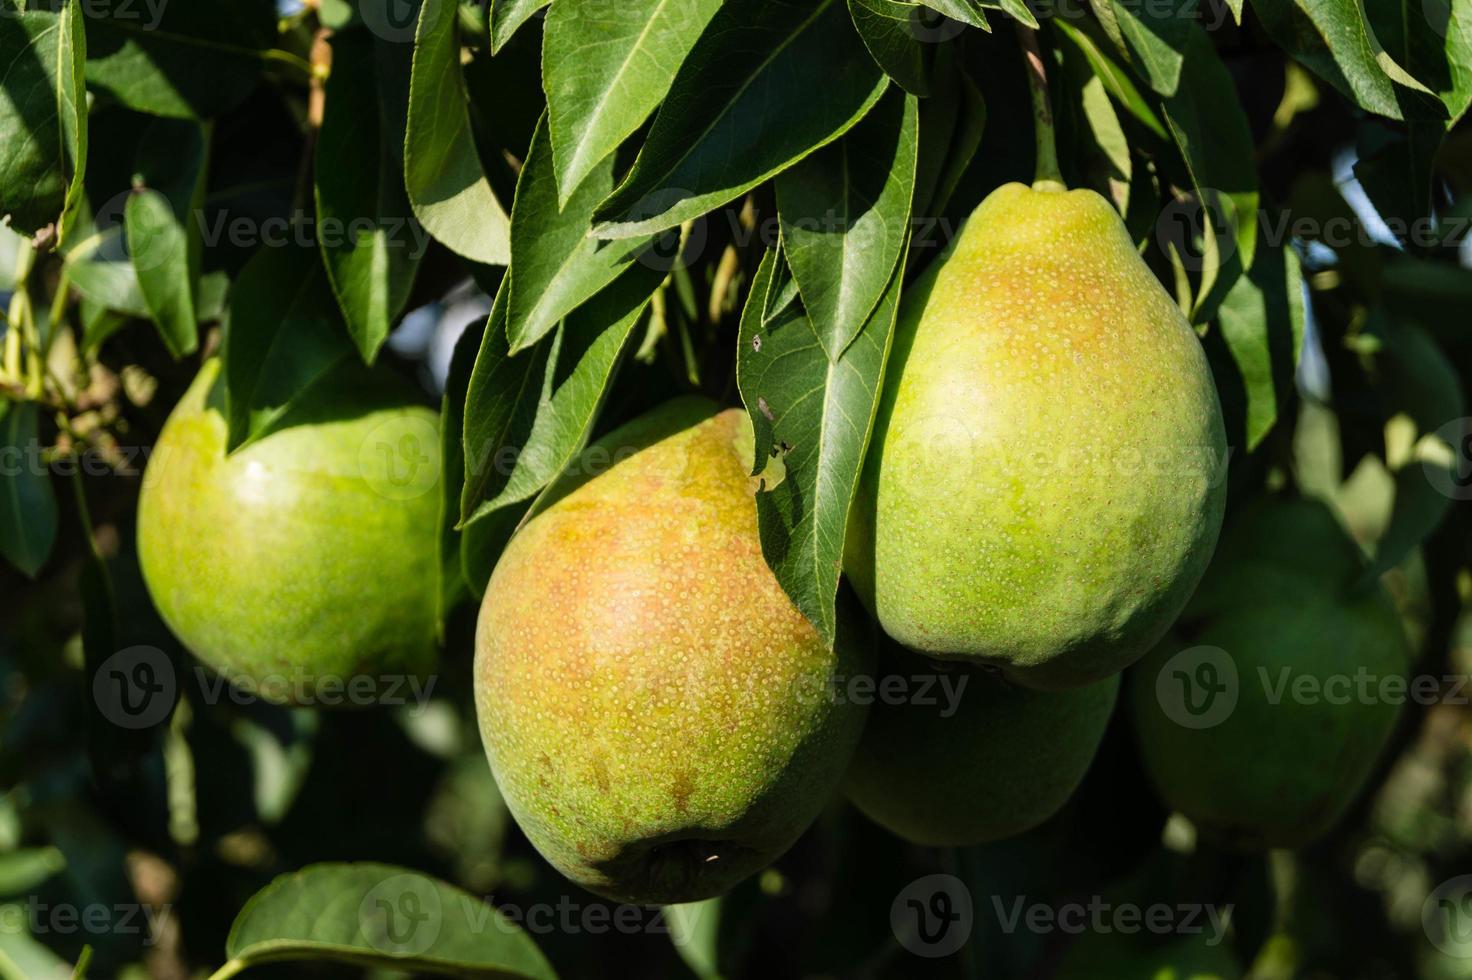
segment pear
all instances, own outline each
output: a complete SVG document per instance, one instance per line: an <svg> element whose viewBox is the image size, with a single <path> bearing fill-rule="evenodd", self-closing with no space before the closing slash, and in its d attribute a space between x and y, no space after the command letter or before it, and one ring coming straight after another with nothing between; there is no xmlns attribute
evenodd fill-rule
<svg viewBox="0 0 1472 980"><path fill-rule="evenodd" d="M1074 690L1046 693L1016 686L995 671L962 664L935 663L909 654L890 642L884 648L883 671L865 732L845 780L844 793L864 814L902 838L924 845L963 846L1015 836L1036 826L1057 812L1078 788L1099 747L1117 698L1118 675Z"/></svg>
<svg viewBox="0 0 1472 980"><path fill-rule="evenodd" d="M996 665L1021 684L1046 690L1076 688L1116 673L1143 655L1163 634L1189 597L1212 555L1224 509L1226 445L1220 406L1200 343L1182 314L1138 255L1118 215L1102 197L1087 190L1037 189L1009 183L991 193L974 212L950 253L932 265L906 295L846 548L845 569L887 633L907 647L930 657Z"/></svg>
<svg viewBox="0 0 1472 980"><path fill-rule="evenodd" d="M566 877L607 898L634 903L683 903L719 895L781 855L816 817L841 778L863 726L865 705L837 695L844 680L872 669L872 636L859 618L842 621L835 649L828 646L783 591L761 554L754 494L761 480L750 476L755 440L746 414L683 399L652 412L588 449L574 481L557 489L511 541L490 579L477 626L474 677L480 729L492 771L511 812L536 849Z"/></svg>
<svg viewBox="0 0 1472 980"><path fill-rule="evenodd" d="M1364 557L1327 508L1318 502L1265 500L1241 515L1230 528L1231 545L1214 561L1175 633L1133 669L1128 698L1144 765L1164 800L1210 837L1243 850L1307 845L1331 829L1358 795L1389 738L1408 693L1404 678L1411 657L1402 623L1387 591L1377 582L1363 583Z"/></svg>
<svg viewBox="0 0 1472 980"><path fill-rule="evenodd" d="M302 398L277 430L227 456L224 393L219 360L209 360L171 413L149 458L139 499L137 537L141 569L151 597L165 622L187 648L237 685L276 703L334 706L405 690L405 679L423 677L435 665L437 622L436 570L440 503L437 413L419 404L409 387L389 371L348 363Z"/></svg>

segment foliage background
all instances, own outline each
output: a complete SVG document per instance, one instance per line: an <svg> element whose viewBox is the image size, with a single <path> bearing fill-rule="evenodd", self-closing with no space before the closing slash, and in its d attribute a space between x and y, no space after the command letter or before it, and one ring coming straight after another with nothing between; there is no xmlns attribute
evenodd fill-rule
<svg viewBox="0 0 1472 980"><path fill-rule="evenodd" d="M1104 0L1027 9L1019 0L785 0L496 0L489 10L448 0L278 7L270 3L0 2L0 297L6 310L0 427L0 597L0 899L6 909L163 906L156 933L37 924L0 929L0 975L44 977L91 952L92 976L191 977L221 964L232 919L276 875L318 861L380 860L426 871L514 911L572 905L574 919L532 934L562 975L1025 976L1050 970L1069 936L1003 931L991 901L1054 904L1143 882L1151 895L1237 904L1236 952L1263 977L1472 977L1472 960L1428 943L1422 905L1440 884L1472 869L1472 717L1467 706L1471 526L1465 490L1472 200L1472 3L1467 0L1228 0L1214 4ZM574 891L534 855L501 806L476 737L467 676L476 596L521 511L586 439L682 391L747 403L765 443L788 452L789 492L760 500L767 555L794 600L822 628L831 623L837 548L880 374L898 292L943 246L991 187L1032 177L1031 111L1012 20L1041 22L1065 177L1116 202L1145 256L1203 334L1229 422L1232 507L1284 485L1335 504L1393 591L1421 650L1415 672L1447 679L1443 699L1408 710L1372 790L1336 834L1308 851L1248 859L1213 852L1173 825L1143 780L1121 717L1079 796L1048 825L1015 841L947 853L900 844L838 802L778 866L723 899L677 947L658 919L627 931L588 925L592 897ZM234 439L259 438L288 402L342 357L376 358L417 380L446 407L445 658L429 704L362 712L289 711L210 697L150 607L134 562L132 516L148 446L207 352L230 359ZM87 693L102 658L138 643L166 650L183 682L174 711L143 731L112 727ZM972 943L950 958L912 957L891 931L890 902L910 881L937 871L961 877L978 905ZM361 975L363 967L291 964L258 975Z"/></svg>

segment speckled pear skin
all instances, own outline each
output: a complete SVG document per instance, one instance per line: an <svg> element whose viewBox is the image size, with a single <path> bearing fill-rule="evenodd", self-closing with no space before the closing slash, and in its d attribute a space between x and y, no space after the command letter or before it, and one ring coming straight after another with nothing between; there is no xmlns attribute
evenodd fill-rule
<svg viewBox="0 0 1472 980"><path fill-rule="evenodd" d="M1381 681L1403 684L1411 659L1407 637L1390 596L1379 583L1357 588L1364 558L1327 508L1318 502L1264 500L1232 523L1225 538L1235 544L1213 563L1178 628L1130 672L1127 699L1146 770L1165 802L1192 820L1203 834L1240 851L1303 847L1329 832L1357 797L1391 735L1401 709L1400 699L1381 695ZM1181 681L1174 655L1194 647L1216 647L1230 657L1236 673L1236 702L1225 719L1202 729L1181 724L1164 707L1158 687L1163 671L1169 686ZM1196 705L1210 711L1207 692L1196 682L1189 693ZM1294 684L1313 678L1308 698L1294 696ZM1368 679L1368 696L1361 696L1360 673ZM1213 680L1213 687L1225 682L1219 667Z"/></svg>
<svg viewBox="0 0 1472 980"><path fill-rule="evenodd" d="M965 846L1012 837L1033 828L1060 810L1078 787L1097 753L1117 698L1119 676L1064 692L1040 692L1014 685L995 671L962 664L939 664L905 653L892 644L885 644L881 665L886 675L908 678L905 689L913 695L900 703L878 698L844 782L844 794L869 818L904 839L927 846ZM937 677L933 685L915 679Z"/></svg>
<svg viewBox="0 0 1472 980"><path fill-rule="evenodd" d="M996 665L1020 684L1046 690L1068 689L1100 680L1134 662L1162 635L1189 597L1211 557L1225 501L1225 435L1218 399L1200 343L1173 301L1140 258L1113 207L1092 191L1039 190L1009 183L990 194L972 215L950 254L931 266L905 297L870 451L850 526L844 568L889 635L925 655Z"/></svg>
<svg viewBox="0 0 1472 980"><path fill-rule="evenodd" d="M438 472L405 488L402 464L374 451L373 439L436 431L438 413L415 403L408 386L390 372L349 365L293 412L286 427L228 456L220 362L208 361L166 422L145 471L139 503L137 536L141 569L151 597L168 626L188 649L237 685L278 703L343 704L352 700L345 685L358 676L397 678L399 696L407 696L406 678L425 676L435 664L437 620L436 574L439 499ZM429 447L420 465L438 466L437 447ZM380 682L372 691L393 693Z"/></svg>
<svg viewBox="0 0 1472 980"><path fill-rule="evenodd" d="M481 609L476 638L475 693L482 738L498 785L515 819L542 855L567 877L594 892L617 901L651 904L687 903L721 894L783 853L815 818L836 787L861 733L866 707L832 696L833 682L872 669L872 639L859 616L841 620L836 650L830 650L787 597L761 556L750 464L754 442L746 414L692 399L669 403L596 444L602 458L619 461L561 496L518 531L493 572Z"/></svg>

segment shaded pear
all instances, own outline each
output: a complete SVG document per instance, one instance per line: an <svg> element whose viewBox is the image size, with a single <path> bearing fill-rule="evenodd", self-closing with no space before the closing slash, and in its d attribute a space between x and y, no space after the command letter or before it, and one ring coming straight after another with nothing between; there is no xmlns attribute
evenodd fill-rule
<svg viewBox="0 0 1472 980"><path fill-rule="evenodd" d="M760 480L749 476L754 444L748 417L738 410L716 414L708 402L682 399L657 410L601 441L583 455L578 480L560 488L510 542L488 585L477 628L475 685L479 722L489 761L510 811L541 854L573 881L616 901L678 904L718 895L781 855L820 812L843 773L863 726L864 706L834 696L841 679L871 670L872 636L860 618L841 621L836 650L830 649L785 594L762 557L754 496ZM595 459L613 464L597 473Z"/></svg>
<svg viewBox="0 0 1472 980"><path fill-rule="evenodd" d="M905 839L925 845L962 846L1014 836L1036 826L1060 810L1080 784L1100 745L1117 697L1118 675L1074 690L1046 693L1017 686L995 671L956 663L935 663L908 653L887 641L868 726L845 779L845 794L865 815Z"/></svg>
<svg viewBox="0 0 1472 980"><path fill-rule="evenodd" d="M1204 571L1216 541L1224 505L1226 452L1221 409L1199 341L1176 305L1141 259L1116 212L1091 191L1038 190L1009 183L990 194L972 215L950 254L937 261L906 294L846 548L845 568L889 635L926 656L995 665L1024 685L1041 689L1074 688L1114 674L1144 654L1177 616Z"/></svg>
<svg viewBox="0 0 1472 980"><path fill-rule="evenodd" d="M1365 564L1357 547L1322 503L1265 499L1233 521L1228 538L1235 543L1219 555L1173 634L1132 670L1128 700L1144 764L1165 802L1192 820L1204 834L1241 849L1304 846L1331 829L1359 793L1388 740L1408 692L1405 676L1411 655L1399 616L1386 590L1377 582L1362 582Z"/></svg>
<svg viewBox="0 0 1472 980"><path fill-rule="evenodd" d="M207 363L168 418L147 465L139 500L137 537L141 569L152 598L166 624L190 651L237 685L272 701L330 706L403 689L405 677L422 677L435 666L438 616L437 577L440 496L437 413L419 404L412 389L389 371L349 362L309 391L275 431L227 456L224 388L218 359ZM374 678L352 694L354 678Z"/></svg>

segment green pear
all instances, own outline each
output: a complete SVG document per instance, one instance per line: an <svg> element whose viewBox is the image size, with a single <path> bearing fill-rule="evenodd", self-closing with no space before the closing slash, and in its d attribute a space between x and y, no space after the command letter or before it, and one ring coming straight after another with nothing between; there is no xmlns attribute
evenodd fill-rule
<svg viewBox="0 0 1472 980"><path fill-rule="evenodd" d="M939 664L907 653L887 643L870 718L843 785L847 797L871 819L905 839L924 845L963 846L1015 836L1037 825L1056 813L1077 789L1100 745L1117 697L1118 675L1068 692L1040 692L1016 686L995 671L963 664Z"/></svg>
<svg viewBox="0 0 1472 980"><path fill-rule="evenodd" d="M1219 403L1200 343L1178 308L1143 262L1116 212L1091 191L1040 190L1009 183L990 194L972 215L950 254L933 264L906 295L846 549L845 568L889 635L927 656L996 665L1024 685L1049 690L1079 687L1116 673L1143 655L1177 616L1210 560L1224 509L1225 436Z"/></svg>
<svg viewBox="0 0 1472 980"><path fill-rule="evenodd" d="M1411 656L1403 627L1389 595L1378 582L1363 583L1364 561L1359 551L1325 506L1315 502L1264 500L1233 522L1226 537L1235 543L1217 557L1173 634L1133 669L1128 697L1144 764L1165 802L1192 820L1204 834L1240 849L1304 846L1331 829L1361 790L1389 737L1408 694L1405 676Z"/></svg>
<svg viewBox="0 0 1472 980"><path fill-rule="evenodd" d="M425 675L435 664L437 621L437 546L439 519L437 413L416 403L410 388L389 371L348 364L307 394L276 431L226 456L227 428L219 360L208 360L167 421L149 459L139 500L137 537L141 569L151 597L168 626L189 650L234 683L276 703L351 704L388 691L369 682L352 687L355 678L375 678L402 691L405 678Z"/></svg>
<svg viewBox="0 0 1472 980"><path fill-rule="evenodd" d="M566 877L616 901L669 904L695 901L722 893L782 854L817 816L839 781L860 735L866 707L838 695L837 684L872 669L872 636L855 621L843 621L832 650L788 598L762 557L754 495L761 480L749 476L755 443L747 415L694 399L671 402L589 448L571 485L558 488L510 542L488 584L478 623L474 675L479 723L488 759L509 809L534 846Z"/></svg>

